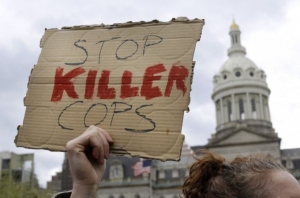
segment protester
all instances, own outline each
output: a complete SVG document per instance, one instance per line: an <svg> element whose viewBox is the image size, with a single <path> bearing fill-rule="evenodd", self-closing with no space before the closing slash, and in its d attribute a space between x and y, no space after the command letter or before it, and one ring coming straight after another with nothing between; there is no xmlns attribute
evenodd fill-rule
<svg viewBox="0 0 300 198"><path fill-rule="evenodd" d="M228 163L223 157L207 152L202 158L198 159L190 168L190 173L183 186L183 193L186 198L300 198L300 186L296 180L281 164L281 163L274 159L261 154L255 154L243 157L238 157Z"/></svg>
<svg viewBox="0 0 300 198"><path fill-rule="evenodd" d="M296 180L279 162L274 159L260 155L252 155L245 157L240 157L235 159L230 163L220 156L207 152L202 158L198 159L191 167L189 176L186 180L183 186L183 193L186 198L300 198L300 186ZM70 192L62 192L53 197L60 198L93 198L97 197L97 189L105 170L105 161L109 156L109 144L114 142L107 131L91 125L83 134L68 142L66 146L73 182L73 190Z"/></svg>

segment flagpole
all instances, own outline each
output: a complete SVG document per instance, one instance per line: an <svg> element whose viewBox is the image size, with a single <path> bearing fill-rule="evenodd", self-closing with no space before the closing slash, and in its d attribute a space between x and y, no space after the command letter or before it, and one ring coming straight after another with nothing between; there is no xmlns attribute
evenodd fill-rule
<svg viewBox="0 0 300 198"><path fill-rule="evenodd" d="M138 161L134 166L133 164L132 168L134 171L134 176L138 176L142 174L143 174L143 177L145 177L147 173L149 176L148 178L149 182L149 188L150 198L153 198L152 192L153 194L152 186L153 188L152 179L152 166L152 160L145 160L139 159L143 161Z"/></svg>
<svg viewBox="0 0 300 198"><path fill-rule="evenodd" d="M150 170L151 170L150 175L149 179L150 178L149 184L150 190L149 189L150 194L150 198L154 198L153 197L152 193L153 195L152 187L152 174L153 176L152 171L153 171L152 166L153 163L151 163Z"/></svg>

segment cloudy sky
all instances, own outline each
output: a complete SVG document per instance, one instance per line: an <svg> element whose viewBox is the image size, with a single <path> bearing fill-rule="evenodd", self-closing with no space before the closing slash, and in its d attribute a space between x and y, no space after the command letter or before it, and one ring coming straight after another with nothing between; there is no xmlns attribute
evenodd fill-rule
<svg viewBox="0 0 300 198"><path fill-rule="evenodd" d="M26 94L28 77L31 69L36 64L40 52L39 43L45 28L59 28L66 26L122 22L133 21L149 21L155 19L162 21L168 21L174 17L182 16L205 19L206 23L203 30L201 41L197 43L194 59L196 64L190 107L191 111L184 116L183 132L186 136L186 142L190 145L203 145L215 130L215 111L211 96L213 87L212 82L213 76L227 59L227 51L230 43L228 31L234 17L242 32L242 44L247 50L247 56L266 72L268 85L271 90L270 107L273 126L282 138L281 147L286 148L299 147L300 131L299 121L300 117L300 29L300 2L296 0L263 0L242 1L232 0L211 0L207 1L197 0L184 1L174 0L163 0L141 1L135 0L120 1L89 0L91 1L75 0L56 1L44 0L19 1L13 0L0 0L0 66L1 70L0 87L0 151L7 150L18 153L35 152L35 168L40 184L45 187L52 174L61 169L63 153L17 148L13 141L16 134L18 125L22 125L25 108L23 104L23 98Z"/></svg>

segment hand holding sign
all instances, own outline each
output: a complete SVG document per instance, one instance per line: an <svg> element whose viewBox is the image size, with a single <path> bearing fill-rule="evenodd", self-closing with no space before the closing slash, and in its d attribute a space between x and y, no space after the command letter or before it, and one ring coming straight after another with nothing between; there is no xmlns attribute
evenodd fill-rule
<svg viewBox="0 0 300 198"><path fill-rule="evenodd" d="M108 159L109 155L109 143L112 143L112 139L108 133L104 130L100 128L94 126L90 126L84 133L72 140L67 143L66 147L68 154L68 158L70 165L70 170L72 175L73 185L73 190L72 194L78 197L93 197L97 194L98 186L105 171L105 159Z"/></svg>

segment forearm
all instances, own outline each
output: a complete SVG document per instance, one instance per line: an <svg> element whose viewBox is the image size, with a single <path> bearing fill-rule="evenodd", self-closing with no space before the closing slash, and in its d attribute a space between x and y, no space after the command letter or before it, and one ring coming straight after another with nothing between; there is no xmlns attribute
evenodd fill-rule
<svg viewBox="0 0 300 198"><path fill-rule="evenodd" d="M109 156L109 144L113 142L113 141L108 133L102 129L94 126L90 126L84 133L74 139L69 141L66 145L66 149L68 153L68 156L73 183L73 187L72 191L71 198L95 198L97 194L98 186L105 171L106 165L105 161Z"/></svg>
<svg viewBox="0 0 300 198"><path fill-rule="evenodd" d="M97 192L98 186L86 186L78 185L74 184L73 187L72 191L71 198L96 198L97 194Z"/></svg>

